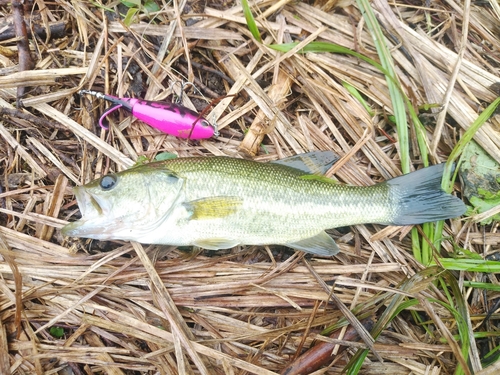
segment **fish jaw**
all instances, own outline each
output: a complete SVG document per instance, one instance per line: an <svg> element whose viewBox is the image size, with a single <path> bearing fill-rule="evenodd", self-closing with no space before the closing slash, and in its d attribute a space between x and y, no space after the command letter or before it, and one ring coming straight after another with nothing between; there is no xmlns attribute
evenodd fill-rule
<svg viewBox="0 0 500 375"><path fill-rule="evenodd" d="M73 188L74 194L81 212L82 218L74 222L68 224L62 228L62 233L64 236L77 237L84 237L98 239L108 239L116 224L114 223L110 225L109 216L109 204L86 191L85 187L82 186Z"/></svg>

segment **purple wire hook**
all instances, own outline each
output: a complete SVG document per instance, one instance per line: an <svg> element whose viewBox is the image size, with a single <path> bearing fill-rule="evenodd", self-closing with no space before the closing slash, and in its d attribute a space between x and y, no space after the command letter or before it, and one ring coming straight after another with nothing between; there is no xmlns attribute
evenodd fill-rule
<svg viewBox="0 0 500 375"><path fill-rule="evenodd" d="M118 104L109 108L103 113L99 119L99 124L103 129L108 130L109 128L108 126L103 123L104 118L108 116L109 114L122 107L123 106L122 104Z"/></svg>

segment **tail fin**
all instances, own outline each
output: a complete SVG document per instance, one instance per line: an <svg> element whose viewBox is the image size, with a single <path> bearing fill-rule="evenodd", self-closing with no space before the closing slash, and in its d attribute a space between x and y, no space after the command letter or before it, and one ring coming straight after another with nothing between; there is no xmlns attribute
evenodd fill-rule
<svg viewBox="0 0 500 375"><path fill-rule="evenodd" d="M462 215L466 210L466 206L460 199L445 192L441 189L441 182L445 164L439 164L386 181L387 185L389 185L392 197L397 207L394 213L393 225L407 225L444 220Z"/></svg>

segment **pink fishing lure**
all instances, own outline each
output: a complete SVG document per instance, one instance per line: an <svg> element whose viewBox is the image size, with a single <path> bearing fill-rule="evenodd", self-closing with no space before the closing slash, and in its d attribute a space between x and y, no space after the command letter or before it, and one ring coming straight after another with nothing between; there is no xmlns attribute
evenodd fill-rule
<svg viewBox="0 0 500 375"><path fill-rule="evenodd" d="M196 112L185 107L174 103L150 101L134 98L120 98L90 90L80 90L78 94L89 94L101 99L107 100L115 105L107 110L101 117L99 121L100 127L107 128L103 123L104 118L119 108L123 108L130 112L133 116L147 124L165 133L182 138L197 139L204 139L219 135L218 134L216 127Z"/></svg>

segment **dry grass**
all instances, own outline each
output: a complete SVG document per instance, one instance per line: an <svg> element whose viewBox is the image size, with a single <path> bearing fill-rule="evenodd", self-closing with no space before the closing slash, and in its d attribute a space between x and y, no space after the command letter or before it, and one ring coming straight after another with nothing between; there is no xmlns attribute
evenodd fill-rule
<svg viewBox="0 0 500 375"><path fill-rule="evenodd" d="M380 319L381 306L406 298L416 300L386 325L359 373L371 374L452 374L460 363L466 366L457 373L469 374L480 371L487 352L498 346L495 314L482 325L499 292L463 286L468 280L499 284L495 274L460 271L446 274L458 282L460 298L435 279L414 279L424 268L413 256L407 228L358 226L332 232L343 253L334 259L311 258L279 247L245 247L226 251L190 254L171 247L62 238L59 228L79 215L70 187L130 166L141 156L152 159L161 152L174 152L180 156L207 155L254 156L256 160L267 161L313 150L333 150L343 157L328 174L348 184L367 185L401 174L400 153L395 128L388 119L393 107L384 76L374 67L351 56L327 53L321 54L278 53L252 39L240 5L229 2L187 2L187 6L169 4L153 15L141 10L128 28L115 15L89 2L38 2L25 13L40 25L65 24L65 34L29 39L35 69L18 73L16 39L0 40L0 108L13 109L17 87L27 86L21 113L0 112L0 352L0 374L278 374L302 350L308 349L321 331L344 316L329 295L333 284L335 296L351 310L365 304ZM388 39L398 76L413 106L436 102L448 109L443 117L436 108L425 115L427 139L433 161L445 161L461 135L496 96L488 87L500 79L500 8L494 0L465 7L453 0L435 3L389 3L377 0L372 4ZM299 41L330 41L377 59L372 39L355 4L325 1L295 2L285 0L250 3L265 44ZM221 137L197 142L166 136L122 113L107 133L96 124L105 103L76 95L78 88L93 89L121 96L127 94L154 100L170 99L179 81L192 81L205 97L191 90L183 96L184 105L200 111L214 98L226 95L206 117L218 121ZM453 243L486 257L499 248L498 222L485 227L468 220L453 220L445 225L444 254L453 253ZM476 338L467 354L461 352L462 343L457 337L457 319L441 303L465 299L468 336L487 332L491 338ZM485 124L474 138L500 163L500 134L497 121ZM361 343L337 340L349 349L331 357L331 367L314 373L339 374ZM345 81L362 93L374 112L372 117L341 83ZM416 142L412 141L411 156L414 168L422 164ZM12 11L7 2L0 2L0 25ZM125 13L127 9L111 1L102 5ZM62 335L51 335L50 327L63 328Z"/></svg>

